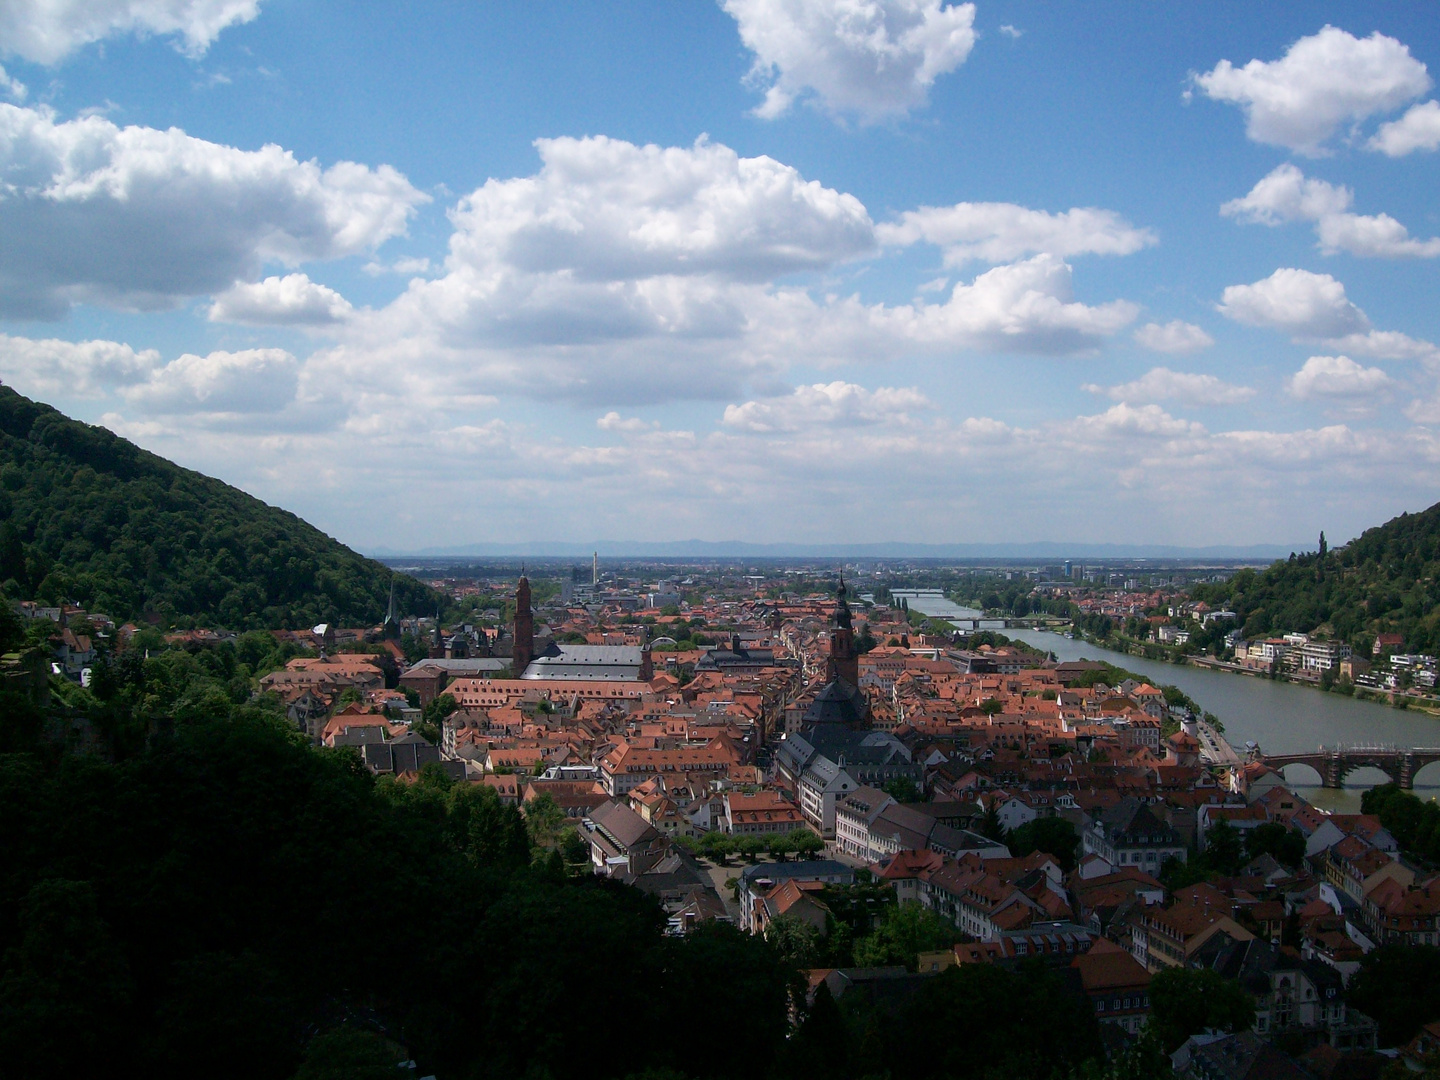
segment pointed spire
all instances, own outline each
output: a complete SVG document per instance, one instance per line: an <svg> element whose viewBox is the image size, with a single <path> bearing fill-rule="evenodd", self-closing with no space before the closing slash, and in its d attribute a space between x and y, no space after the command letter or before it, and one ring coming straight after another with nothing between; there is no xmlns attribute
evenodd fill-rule
<svg viewBox="0 0 1440 1080"><path fill-rule="evenodd" d="M848 629L852 626L851 615L847 600L847 592L842 574L838 579L837 596L837 604L835 612L835 626Z"/></svg>
<svg viewBox="0 0 1440 1080"><path fill-rule="evenodd" d="M395 576L392 570L390 585L390 592L386 618L382 626L382 633L385 638L392 640L398 640L401 636L400 626L395 611Z"/></svg>

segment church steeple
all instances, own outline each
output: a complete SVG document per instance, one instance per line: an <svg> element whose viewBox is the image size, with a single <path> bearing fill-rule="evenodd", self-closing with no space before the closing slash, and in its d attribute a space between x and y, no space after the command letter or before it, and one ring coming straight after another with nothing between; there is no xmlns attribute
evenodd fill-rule
<svg viewBox="0 0 1440 1080"><path fill-rule="evenodd" d="M395 609L395 580L392 572L390 586L388 607L386 617L382 625L382 638L389 640L399 640L401 636L401 630Z"/></svg>
<svg viewBox="0 0 1440 1080"><path fill-rule="evenodd" d="M837 587L837 603L833 616L830 634L828 673L830 680L841 679L853 687L858 687L858 656L855 647L851 612L848 605L846 588L842 576Z"/></svg>
<svg viewBox="0 0 1440 1080"><path fill-rule="evenodd" d="M441 621L442 614L440 602L437 598L437 605L430 657L438 659L443 658L445 654Z"/></svg>
<svg viewBox="0 0 1440 1080"><path fill-rule="evenodd" d="M514 621L514 639L512 653L512 673L515 678L521 677L533 658L534 652L534 621L531 606L531 588L522 563L521 575L517 584L515 599L516 609Z"/></svg>

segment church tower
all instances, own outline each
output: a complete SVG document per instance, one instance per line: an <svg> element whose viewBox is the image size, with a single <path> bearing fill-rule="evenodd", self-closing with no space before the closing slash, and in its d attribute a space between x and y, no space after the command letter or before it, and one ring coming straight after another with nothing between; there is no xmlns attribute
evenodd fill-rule
<svg viewBox="0 0 1440 1080"><path fill-rule="evenodd" d="M522 565L522 573L518 583L515 598L516 608L514 620L514 640L512 654L512 673L515 678L521 677L533 658L534 654L534 619L531 607L531 589Z"/></svg>
<svg viewBox="0 0 1440 1080"><path fill-rule="evenodd" d="M436 659L445 658L445 652L441 624L442 611L440 603L437 599L437 607L431 645L429 652L429 658Z"/></svg>
<svg viewBox="0 0 1440 1080"><path fill-rule="evenodd" d="M382 626L382 638L386 640L399 641L402 636L401 628L396 614L395 601L395 586L394 577L392 573L387 614Z"/></svg>
<svg viewBox="0 0 1440 1080"><path fill-rule="evenodd" d="M830 679L840 678L853 687L858 687L858 656L855 646L851 614L847 601L846 589L842 577L837 592L837 605L833 617L830 635L828 674Z"/></svg>

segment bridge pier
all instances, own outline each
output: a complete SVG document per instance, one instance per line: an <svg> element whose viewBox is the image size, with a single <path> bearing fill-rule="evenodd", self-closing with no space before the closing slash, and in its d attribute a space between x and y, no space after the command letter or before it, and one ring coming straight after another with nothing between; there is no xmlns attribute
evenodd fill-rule
<svg viewBox="0 0 1440 1080"><path fill-rule="evenodd" d="M1322 788L1339 789L1343 788L1345 770L1343 760L1337 755L1328 755L1325 762L1325 767L1322 772Z"/></svg>

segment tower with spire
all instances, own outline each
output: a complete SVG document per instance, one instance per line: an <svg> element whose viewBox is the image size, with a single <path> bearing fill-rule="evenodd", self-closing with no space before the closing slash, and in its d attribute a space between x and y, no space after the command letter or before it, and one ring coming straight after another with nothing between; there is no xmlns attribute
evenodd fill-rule
<svg viewBox="0 0 1440 1080"><path fill-rule="evenodd" d="M442 614L440 602L437 598L437 607L431 647L429 651L429 657L433 659L445 658L445 651L441 621Z"/></svg>
<svg viewBox="0 0 1440 1080"><path fill-rule="evenodd" d="M382 639L397 641L402 637L400 624L396 615L395 602L395 581L392 573L387 611L387 615L382 625Z"/></svg>
<svg viewBox="0 0 1440 1080"><path fill-rule="evenodd" d="M517 586L515 598L514 639L511 664L513 677L520 678L534 657L534 618L531 606L531 588L522 563L522 571Z"/></svg>
<svg viewBox="0 0 1440 1080"><path fill-rule="evenodd" d="M837 587L837 604L832 618L827 669L827 680L841 679L853 688L858 688L859 681L858 668L858 655L856 651L851 612L848 605L846 588L842 576Z"/></svg>

